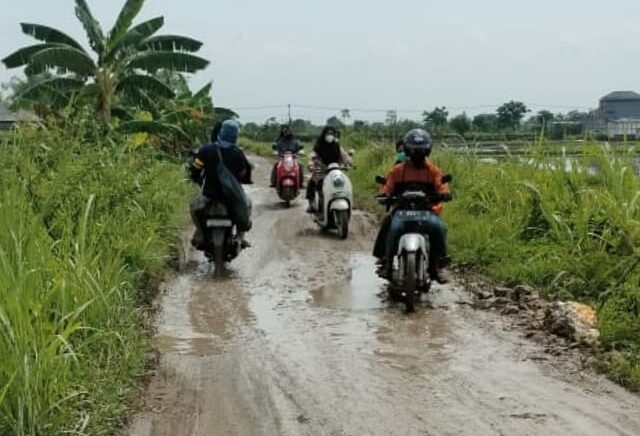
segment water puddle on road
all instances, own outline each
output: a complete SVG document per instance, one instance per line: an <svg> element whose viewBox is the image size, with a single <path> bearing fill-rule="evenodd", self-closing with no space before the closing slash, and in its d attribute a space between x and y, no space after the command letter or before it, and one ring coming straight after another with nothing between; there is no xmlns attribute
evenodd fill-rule
<svg viewBox="0 0 640 436"><path fill-rule="evenodd" d="M153 345L160 353L165 354L191 355L196 356L203 356L207 355L218 354L222 352L222 348L216 338L204 337L197 337L183 338L171 336L158 336L153 339Z"/></svg>
<svg viewBox="0 0 640 436"><path fill-rule="evenodd" d="M205 262L197 266L193 273L179 275L166 284L165 290L161 298L162 310L159 315L159 325L157 334L153 340L154 346L162 353L199 356L219 354L223 352L226 344L232 340L240 327L246 324L250 316L246 299L237 284L237 274L232 270L224 271L222 276L214 278L207 270L209 265Z"/></svg>
<svg viewBox="0 0 640 436"><path fill-rule="evenodd" d="M310 306L315 307L320 307L358 311L381 309L385 307L384 300L379 296L384 289L384 281L377 277L376 272L375 259L369 255L359 254L353 256L351 260L351 267L344 279L311 291Z"/></svg>

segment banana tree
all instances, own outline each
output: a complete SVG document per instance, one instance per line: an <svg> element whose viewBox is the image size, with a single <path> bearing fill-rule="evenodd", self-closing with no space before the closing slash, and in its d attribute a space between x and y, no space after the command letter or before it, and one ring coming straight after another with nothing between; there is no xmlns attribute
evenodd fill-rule
<svg viewBox="0 0 640 436"><path fill-rule="evenodd" d="M162 72L158 75L166 83L171 84L176 94L175 99L165 99L155 100L148 98L142 104L142 109L152 115L152 120L140 120L125 107L118 108L117 115L122 121L117 130L123 133L142 132L165 137L172 136L178 141L189 147L208 139L210 131L217 119L238 118L237 114L230 109L219 107L214 107L211 96L212 84L210 83L193 93L180 75Z"/></svg>
<svg viewBox="0 0 640 436"><path fill-rule="evenodd" d="M93 102L100 117L106 121L110 121L112 108L121 99L143 102L150 98L173 98L175 94L172 89L152 74L161 69L184 73L194 73L207 67L208 61L193 54L201 49L202 43L189 37L174 35L156 35L165 22L162 16L132 25L143 6L145 0L127 0L121 10L114 26L106 36L100 24L93 16L85 0L76 0L75 13L86 32L92 53L75 40L60 30L40 24L21 23L22 31L40 42L20 49L2 60L7 68L25 67L25 73L30 76L52 71L53 76L37 82L23 92L26 97L33 97L43 93L69 94L76 93Z"/></svg>

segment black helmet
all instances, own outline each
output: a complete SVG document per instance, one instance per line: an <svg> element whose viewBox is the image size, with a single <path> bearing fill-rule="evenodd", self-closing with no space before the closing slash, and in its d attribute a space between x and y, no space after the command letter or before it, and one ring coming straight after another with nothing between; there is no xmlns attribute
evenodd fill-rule
<svg viewBox="0 0 640 436"><path fill-rule="evenodd" d="M426 157L430 156L432 149L432 139L429 133L421 129L412 129L404 136L403 141L406 155L412 160L415 165L422 166Z"/></svg>

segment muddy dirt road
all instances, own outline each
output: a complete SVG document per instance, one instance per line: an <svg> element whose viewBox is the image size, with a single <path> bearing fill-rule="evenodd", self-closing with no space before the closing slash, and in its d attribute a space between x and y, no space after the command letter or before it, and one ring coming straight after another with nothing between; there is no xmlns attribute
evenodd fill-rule
<svg viewBox="0 0 640 436"><path fill-rule="evenodd" d="M254 202L253 248L242 253L223 278L214 281L203 258L189 250L184 267L163 291L155 341L161 355L159 367L149 386L142 412L136 416L127 432L130 436L281 435L640 435L640 399L602 378L555 360L515 331L508 331L499 315L475 310L463 303L470 298L462 289L438 286L411 317L379 295L384 289L373 273L373 261L368 254L375 231L362 215L356 216L348 242L321 235L304 211L302 200L289 209L283 209L270 189L260 185L249 189ZM266 180L267 162L259 160L258 182Z"/></svg>

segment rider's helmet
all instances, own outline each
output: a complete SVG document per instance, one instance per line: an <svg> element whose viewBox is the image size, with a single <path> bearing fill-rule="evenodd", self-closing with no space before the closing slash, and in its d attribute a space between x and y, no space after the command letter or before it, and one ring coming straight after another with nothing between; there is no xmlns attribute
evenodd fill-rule
<svg viewBox="0 0 640 436"><path fill-rule="evenodd" d="M413 164L419 167L423 167L425 163L425 158L431 154L432 148L432 139L429 133L421 129L412 129L403 137L404 148L406 156L410 158Z"/></svg>

